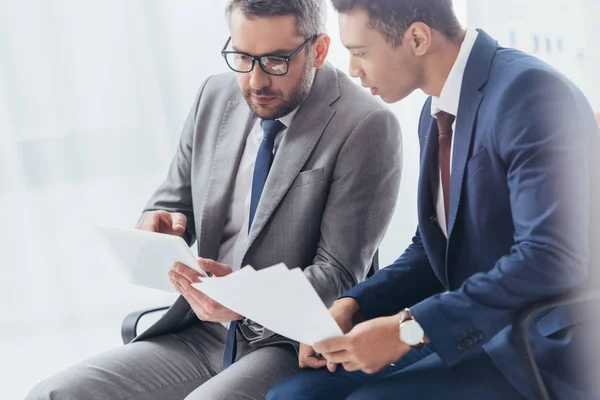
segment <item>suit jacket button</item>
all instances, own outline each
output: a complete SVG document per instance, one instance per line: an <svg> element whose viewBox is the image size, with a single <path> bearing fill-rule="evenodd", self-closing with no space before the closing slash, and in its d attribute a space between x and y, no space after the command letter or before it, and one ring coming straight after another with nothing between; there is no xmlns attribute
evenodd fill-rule
<svg viewBox="0 0 600 400"><path fill-rule="evenodd" d="M466 347L469 348L473 346L475 342L472 337L467 337L464 342Z"/></svg>
<svg viewBox="0 0 600 400"><path fill-rule="evenodd" d="M477 341L482 341L484 337L483 333L480 331L478 331L474 333L474 337L475 337Z"/></svg>
<svg viewBox="0 0 600 400"><path fill-rule="evenodd" d="M464 341L459 341L457 344L457 350L461 352L463 352L467 349L466 348Z"/></svg>

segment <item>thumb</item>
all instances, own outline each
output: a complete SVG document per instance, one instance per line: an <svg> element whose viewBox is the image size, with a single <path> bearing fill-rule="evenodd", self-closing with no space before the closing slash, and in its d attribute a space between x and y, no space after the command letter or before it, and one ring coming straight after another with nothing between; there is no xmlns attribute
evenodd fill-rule
<svg viewBox="0 0 600 400"><path fill-rule="evenodd" d="M225 265L209 259L199 258L198 262L200 266L204 271L209 272L216 277L220 277L228 275L233 271L229 267Z"/></svg>
<svg viewBox="0 0 600 400"><path fill-rule="evenodd" d="M171 213L170 218L171 216L172 227L173 231L179 234L180 234L184 233L186 228L187 222L187 218L184 214L178 213Z"/></svg>
<svg viewBox="0 0 600 400"><path fill-rule="evenodd" d="M337 364L336 364L332 362L328 362L327 365L327 369L332 373L334 373L335 372L337 368Z"/></svg>
<svg viewBox="0 0 600 400"><path fill-rule="evenodd" d="M312 347L301 343L299 349L298 355L300 368L304 368L306 365L306 360L310 355L314 353Z"/></svg>

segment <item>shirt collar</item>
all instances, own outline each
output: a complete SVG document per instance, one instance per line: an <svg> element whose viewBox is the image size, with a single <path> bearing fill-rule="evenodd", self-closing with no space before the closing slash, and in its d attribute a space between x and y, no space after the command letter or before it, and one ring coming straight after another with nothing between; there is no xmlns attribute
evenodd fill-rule
<svg viewBox="0 0 600 400"><path fill-rule="evenodd" d="M444 111L457 117L464 74L468 60L476 40L479 33L475 29L467 28L465 37L462 44L457 58L444 85L439 98L434 96L432 97L431 110L431 115L435 117L439 111Z"/></svg>
<svg viewBox="0 0 600 400"><path fill-rule="evenodd" d="M298 106L297 108L292 111L286 115L278 119L279 121L285 125L285 129L289 128L299 108ZM260 119L260 123L262 127L262 119Z"/></svg>
<svg viewBox="0 0 600 400"><path fill-rule="evenodd" d="M286 115L280 118L278 120L286 126L286 129L290 127L293 120L298 110L298 108L295 109Z"/></svg>

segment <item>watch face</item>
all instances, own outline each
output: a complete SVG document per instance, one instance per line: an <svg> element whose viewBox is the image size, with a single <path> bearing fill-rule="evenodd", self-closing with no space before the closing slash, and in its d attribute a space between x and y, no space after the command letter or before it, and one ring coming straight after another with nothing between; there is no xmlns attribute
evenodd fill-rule
<svg viewBox="0 0 600 400"><path fill-rule="evenodd" d="M406 344L410 346L416 346L420 344L424 341L424 332L420 325L415 320L411 320L405 322L401 324L400 331L400 339Z"/></svg>

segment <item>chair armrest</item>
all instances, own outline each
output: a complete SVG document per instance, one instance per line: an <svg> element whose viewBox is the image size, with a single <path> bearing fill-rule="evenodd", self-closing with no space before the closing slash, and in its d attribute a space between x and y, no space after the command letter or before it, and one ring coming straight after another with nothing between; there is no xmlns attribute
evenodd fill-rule
<svg viewBox="0 0 600 400"><path fill-rule="evenodd" d="M580 291L578 292L560 296L535 303L519 311L515 316L513 326L512 338L519 355L524 364L526 374L529 382L537 398L541 400L551 400L534 357L528 335L531 322L534 316L540 312L556 306L580 303L593 300L600 299L600 291Z"/></svg>
<svg viewBox="0 0 600 400"><path fill-rule="evenodd" d="M168 306L159 307L136 311L131 313L127 315L123 321L121 329L121 334L124 345L130 343L137 335L137 327L140 320L145 315L166 310L170 307Z"/></svg>

